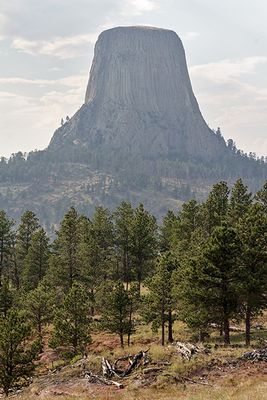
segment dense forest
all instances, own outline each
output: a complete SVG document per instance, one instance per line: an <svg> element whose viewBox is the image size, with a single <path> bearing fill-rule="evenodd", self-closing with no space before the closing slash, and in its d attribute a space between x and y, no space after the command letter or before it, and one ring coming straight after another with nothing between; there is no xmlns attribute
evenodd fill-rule
<svg viewBox="0 0 267 400"><path fill-rule="evenodd" d="M108 331L118 335L122 347L131 345L131 337L142 323L150 324L153 331L160 330L162 346L173 341L173 325L175 320L184 321L198 340L203 341L211 329L217 329L223 337L225 345L230 343L230 322L245 320L245 343L250 344L252 320L267 308L267 181L254 197L239 178L231 190L224 181L215 184L205 202L199 203L193 199L184 203L179 213L168 212L159 227L155 217L140 204L135 208L128 202L122 202L113 213L103 207L97 207L91 220L78 213L74 207L70 208L63 218L52 242L33 211L25 211L17 225L4 211L0 212L0 385L6 394L14 387L31 375L35 366L34 361L42 350L44 330L49 325L49 347L54 348L63 348L66 357L87 353L87 347L91 342L90 330Z"/></svg>

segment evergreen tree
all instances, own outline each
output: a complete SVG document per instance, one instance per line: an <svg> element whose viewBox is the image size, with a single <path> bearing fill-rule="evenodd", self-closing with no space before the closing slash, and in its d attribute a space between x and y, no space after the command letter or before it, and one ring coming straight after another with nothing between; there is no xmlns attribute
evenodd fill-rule
<svg viewBox="0 0 267 400"><path fill-rule="evenodd" d="M6 316L8 311L11 307L13 302L13 295L10 289L8 279L4 279L0 288L0 312L5 318Z"/></svg>
<svg viewBox="0 0 267 400"><path fill-rule="evenodd" d="M261 205L265 212L266 214L267 212L267 181L266 181L262 188L257 193L255 197L256 201Z"/></svg>
<svg viewBox="0 0 267 400"><path fill-rule="evenodd" d="M176 268L176 262L170 254L165 254L158 262L155 272L152 277L147 280L147 285L149 290L148 294L144 296L144 304L143 315L146 322L152 322L152 327L154 331L161 327L161 342L164 347L165 343L165 324L168 323L168 341L173 343L173 315L175 299L174 296L174 283L173 274Z"/></svg>
<svg viewBox="0 0 267 400"><path fill-rule="evenodd" d="M139 287L138 283L134 282L132 282L130 286L130 289L126 289L128 293L129 303L129 322L128 337L127 342L128 346L130 346L130 342L132 333L133 333L134 329L133 315L138 311L140 304L140 298Z"/></svg>
<svg viewBox="0 0 267 400"><path fill-rule="evenodd" d="M113 289L106 293L106 298L103 303L102 316L102 324L104 328L111 332L119 335L121 347L124 348L124 335L132 331L132 322L129 318L129 312L131 303L128 292L125 290L122 282L118 282L114 285Z"/></svg>
<svg viewBox="0 0 267 400"><path fill-rule="evenodd" d="M150 214L144 208L141 203L135 210L133 220L130 239L131 243L131 253L133 265L134 278L138 283L140 288L143 280L147 277L150 272L152 268L153 264L157 251L157 226L156 222L155 217Z"/></svg>
<svg viewBox="0 0 267 400"><path fill-rule="evenodd" d="M131 280L132 272L131 267L130 243L132 224L134 211L130 203L126 202L122 202L115 212L114 214L115 226L115 239L117 250L117 256L119 260L121 273L120 274L121 278L126 284L126 288L128 291L128 286Z"/></svg>
<svg viewBox="0 0 267 400"><path fill-rule="evenodd" d="M32 326L37 332L41 341L42 339L43 326L51 321L53 312L53 308L55 299L54 293L45 286L40 283L35 289L30 291L27 295L23 303L23 307Z"/></svg>
<svg viewBox="0 0 267 400"><path fill-rule="evenodd" d="M259 312L265 308L267 304L267 300L266 296L267 292L267 215L264 211L258 204L254 204L250 208L239 221L238 228L238 235L241 242L239 280L239 290L243 303L245 317L246 331L246 344L249 345L250 341L251 319L256 316Z"/></svg>
<svg viewBox="0 0 267 400"><path fill-rule="evenodd" d="M46 234L43 228L41 228L32 235L31 244L27 255L24 261L24 269L22 279L22 285L24 290L28 291L33 289L37 287L39 282L41 281L45 274L47 270L49 262L49 239Z"/></svg>
<svg viewBox="0 0 267 400"><path fill-rule="evenodd" d="M21 221L19 226L17 230L16 245L16 260L17 266L15 280L17 283L17 287L20 287L21 281L21 277L23 273L24 269L24 263L25 259L28 254L31 244L32 237L35 232L40 228L39 222L37 216L31 211L26 211L21 217Z"/></svg>
<svg viewBox="0 0 267 400"><path fill-rule="evenodd" d="M0 210L0 286L2 285L3 281L3 275L9 276L10 274L11 259L12 245L12 238L13 234L12 232L12 228L14 224L13 221L9 220L6 214L3 210Z"/></svg>
<svg viewBox="0 0 267 400"><path fill-rule="evenodd" d="M78 352L83 352L85 348L91 341L89 330L91 320L89 317L89 303L87 294L83 287L76 282L73 282L72 286L69 291L65 296L62 306L56 311L54 319L54 328L51 341L50 343L53 348L62 345L67 346L71 346L75 354Z"/></svg>
<svg viewBox="0 0 267 400"><path fill-rule="evenodd" d="M232 189L229 205L228 212L228 217L231 224L233 225L238 222L239 219L243 217L246 212L248 212L250 206L252 202L252 194L248 192L247 188L244 184L242 180L243 179L238 179Z"/></svg>
<svg viewBox="0 0 267 400"><path fill-rule="evenodd" d="M203 211L204 215L203 216L204 226L207 235L210 235L216 227L221 226L226 219L227 212L228 208L228 200L229 190L226 182L222 181L214 185L206 201L203 206Z"/></svg>
<svg viewBox="0 0 267 400"><path fill-rule="evenodd" d="M101 271L98 272L103 274L103 279L106 280L107 278L112 276L115 257L113 250L114 240L114 229L111 215L108 209L101 207L96 207L94 215L92 221L92 234L95 242L100 250L99 254L101 265Z"/></svg>
<svg viewBox="0 0 267 400"><path fill-rule="evenodd" d="M171 250L172 243L175 229L175 227L177 224L177 218L174 213L174 212L169 210L165 216L163 220L163 223L160 230L160 248L161 252L166 252Z"/></svg>
<svg viewBox="0 0 267 400"><path fill-rule="evenodd" d="M173 228L172 243L171 249L177 256L181 260L187 257L190 252L191 256L195 249L202 240L203 242L204 232L203 234L204 226L201 214L202 210L201 206L194 200L190 200L182 205L182 208L178 215L177 221Z"/></svg>
<svg viewBox="0 0 267 400"><path fill-rule="evenodd" d="M19 382L21 385L22 379L27 379L31 374L34 368L33 360L34 360L37 354L36 342L31 346L27 344L30 337L30 327L25 322L24 318L14 309L10 309L6 317L0 319L0 385L7 397L10 389L15 387Z"/></svg>
<svg viewBox="0 0 267 400"><path fill-rule="evenodd" d="M192 319L195 325L199 322L200 327L205 323L209 323L213 322L223 326L224 336L224 343L230 344L230 329L229 324L232 317L236 316L239 304L238 287L238 275L237 271L239 263L240 244L234 230L224 225L215 228L207 244L203 247L202 252L197 258L190 260L184 274L184 278L187 282L186 287L190 288L189 292L183 291L185 305L189 303L188 312L190 309L194 313L199 309L198 313L194 315ZM197 321L197 314L201 318Z"/></svg>
<svg viewBox="0 0 267 400"><path fill-rule="evenodd" d="M104 250L100 246L97 239L94 234L93 229L93 224L86 218L82 218L82 235L80 244L78 256L80 260L81 264L81 279L83 283L88 291L90 295L90 301L91 315L94 315L96 302L95 295L100 285L104 278L105 271L103 267L103 260L105 260Z"/></svg>
<svg viewBox="0 0 267 400"><path fill-rule="evenodd" d="M79 248L81 240L81 219L74 207L71 207L69 211L65 215L61 222L59 231L53 245L53 250L51 258L50 268L48 272L55 285L61 286L67 291L73 284L75 280L79 280L81 275L81 268L79 256Z"/></svg>

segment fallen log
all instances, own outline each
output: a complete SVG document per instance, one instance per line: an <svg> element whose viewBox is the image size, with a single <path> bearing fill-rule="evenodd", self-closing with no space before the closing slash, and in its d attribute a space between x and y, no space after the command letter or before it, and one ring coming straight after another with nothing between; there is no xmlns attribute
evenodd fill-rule
<svg viewBox="0 0 267 400"><path fill-rule="evenodd" d="M267 347L266 347L262 349L259 349L244 353L240 358L240 359L245 360L249 360L254 362L259 361L267 361Z"/></svg>
<svg viewBox="0 0 267 400"><path fill-rule="evenodd" d="M141 364L145 366L146 365L148 364L149 360L147 355L148 351L149 350L145 351L141 351L135 355L129 355L121 357L115 360L114 364L111 364L107 359L103 358L102 359L102 370L103 376L109 378L113 376L115 376L119 378L122 378L128 376L134 369L138 368ZM122 361L128 361L129 365L123 370L118 369L118 363Z"/></svg>
<svg viewBox="0 0 267 400"><path fill-rule="evenodd" d="M203 353L207 354L209 351L202 346L200 346L194 345L190 343L177 342L173 344L176 348L177 348L178 352L184 359L191 360L191 358L195 355L199 353Z"/></svg>
<svg viewBox="0 0 267 400"><path fill-rule="evenodd" d="M124 387L123 384L120 383L100 376L92 373L93 372L87 371L85 374L85 378L91 383L98 383L103 384L109 386L113 385L117 387L118 389L122 389Z"/></svg>

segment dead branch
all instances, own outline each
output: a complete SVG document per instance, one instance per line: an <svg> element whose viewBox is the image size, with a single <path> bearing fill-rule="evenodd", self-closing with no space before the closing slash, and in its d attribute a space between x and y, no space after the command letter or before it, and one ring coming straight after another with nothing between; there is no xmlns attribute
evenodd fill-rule
<svg viewBox="0 0 267 400"><path fill-rule="evenodd" d="M197 346L190 343L177 342L173 344L176 348L177 348L178 352L184 359L191 360L191 358L195 355L199 353L207 353L207 350L202 346Z"/></svg>
<svg viewBox="0 0 267 400"><path fill-rule="evenodd" d="M91 373L93 372L87 371L85 374L85 378L87 378L89 382L94 383L99 383L104 384L109 386L114 385L118 388L121 389L124 387L123 384L120 383L112 380L107 379L98 375Z"/></svg>

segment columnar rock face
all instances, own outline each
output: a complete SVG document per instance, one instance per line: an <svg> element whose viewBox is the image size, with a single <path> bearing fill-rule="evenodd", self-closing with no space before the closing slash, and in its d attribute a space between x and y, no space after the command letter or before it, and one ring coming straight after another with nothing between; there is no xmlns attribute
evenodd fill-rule
<svg viewBox="0 0 267 400"><path fill-rule="evenodd" d="M122 154L140 155L147 158L162 157L171 159L188 156L208 160L218 157L224 145L220 139L209 129L202 116L192 89L188 73L183 45L177 34L169 30L147 27L120 27L101 32L95 47L95 52L84 104L69 122L56 131L48 149L62 149L63 145L86 148L95 151L101 149L102 155L106 152L118 151Z"/></svg>

